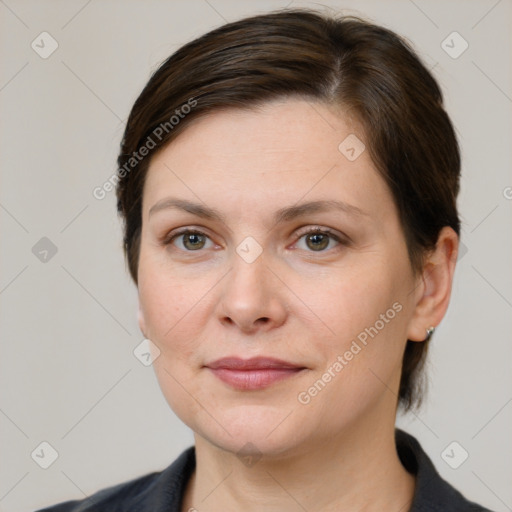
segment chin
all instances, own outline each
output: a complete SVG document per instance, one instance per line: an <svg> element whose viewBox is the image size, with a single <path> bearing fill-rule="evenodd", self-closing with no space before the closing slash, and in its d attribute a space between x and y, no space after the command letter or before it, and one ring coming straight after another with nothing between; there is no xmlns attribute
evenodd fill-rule
<svg viewBox="0 0 512 512"><path fill-rule="evenodd" d="M224 410L219 408L216 412L216 422L206 413L187 423L196 433L212 444L224 450L238 454L251 454L255 456L278 456L294 448L299 441L296 437L299 431L302 437L305 433L304 424L298 426L296 417L286 408L264 405L249 405L245 404Z"/></svg>

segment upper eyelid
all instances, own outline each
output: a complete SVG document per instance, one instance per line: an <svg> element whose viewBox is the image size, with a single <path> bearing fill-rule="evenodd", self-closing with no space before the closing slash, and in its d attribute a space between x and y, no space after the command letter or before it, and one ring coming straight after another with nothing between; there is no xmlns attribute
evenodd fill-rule
<svg viewBox="0 0 512 512"><path fill-rule="evenodd" d="M188 233L193 233L208 237L211 241L212 237L203 230L205 229L193 228L187 227L187 228L178 229L177 231L173 230L170 232L164 234L163 236L159 237L161 242L166 243L171 243L172 240Z"/></svg>
<svg viewBox="0 0 512 512"><path fill-rule="evenodd" d="M342 234L338 235L332 228L324 227L315 224L301 227L294 230L297 235L303 236L312 232L318 231L319 233L328 234L333 236L337 236L341 237L346 236ZM178 228L178 231L165 234L162 238L170 238L182 235L188 233L195 233L206 236L210 238L212 237L206 232L205 228L183 227L185 228Z"/></svg>

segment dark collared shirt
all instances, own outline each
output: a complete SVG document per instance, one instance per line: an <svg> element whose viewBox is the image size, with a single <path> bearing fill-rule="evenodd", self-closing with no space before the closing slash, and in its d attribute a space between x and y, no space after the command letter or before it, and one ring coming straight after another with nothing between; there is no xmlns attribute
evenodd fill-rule
<svg viewBox="0 0 512 512"><path fill-rule="evenodd" d="M192 446L183 452L171 465L161 472L156 472L100 491L86 499L78 501L69 501L36 512L181 512L182 500L187 483L195 468L195 448ZM490 512L489 510L465 499L462 495L444 480L440 476L416 439L403 431L396 429L396 444L400 459L405 468L417 478L414 496L409 512Z"/></svg>

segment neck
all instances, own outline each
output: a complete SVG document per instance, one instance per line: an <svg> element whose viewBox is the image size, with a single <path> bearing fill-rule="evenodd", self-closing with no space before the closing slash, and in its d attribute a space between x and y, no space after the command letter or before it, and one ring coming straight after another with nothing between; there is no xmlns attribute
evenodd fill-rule
<svg viewBox="0 0 512 512"><path fill-rule="evenodd" d="M342 510L375 511L408 510L414 494L414 477L407 472L399 460L395 447L394 420L385 424L367 422L365 427L360 424L322 442L317 441L299 454L287 454L278 458L269 458L264 456L253 465L247 465L234 454L218 448L200 436L196 435L196 470L188 485L182 510L207 510L213 512L231 510L282 512L305 510L319 512L330 512Z"/></svg>

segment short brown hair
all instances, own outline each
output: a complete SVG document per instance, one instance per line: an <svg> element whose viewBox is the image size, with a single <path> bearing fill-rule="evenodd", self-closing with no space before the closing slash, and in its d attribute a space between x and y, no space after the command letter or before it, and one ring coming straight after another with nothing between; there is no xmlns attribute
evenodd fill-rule
<svg viewBox="0 0 512 512"><path fill-rule="evenodd" d="M124 221L124 248L130 273L136 284L142 223L141 211L144 182L151 156L168 144L195 119L216 110L228 108L250 108L277 98L301 97L352 110L362 125L366 138L365 142L376 167L387 183L397 206L414 272L421 270L426 253L435 247L440 230L449 225L459 236L460 224L456 204L459 189L460 157L458 143L450 120L443 107L442 94L435 80L406 41L390 30L352 16L330 16L308 9L285 9L228 23L182 46L157 69L135 102L128 119L118 160L117 207ZM418 403L422 393L418 378L429 345L408 340L403 359L399 396L399 403L406 409ZM146 146L144 159L137 152Z"/></svg>

